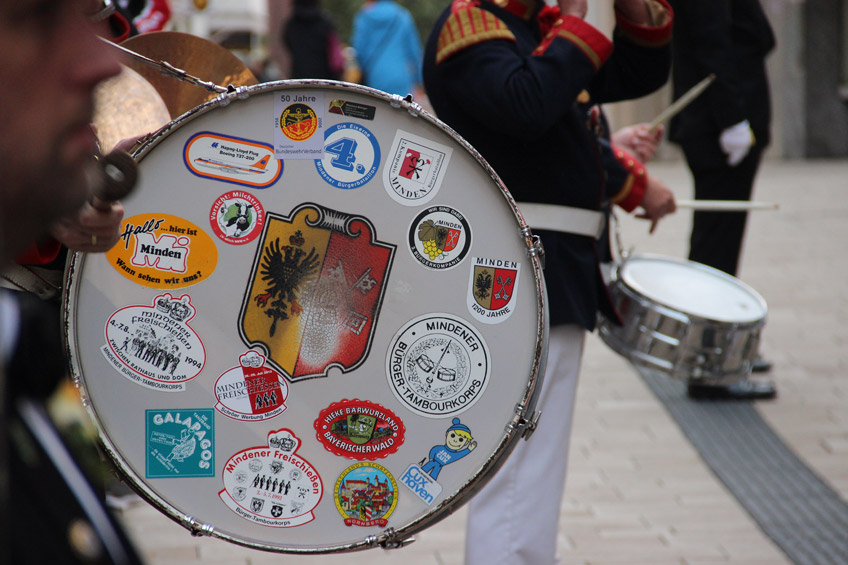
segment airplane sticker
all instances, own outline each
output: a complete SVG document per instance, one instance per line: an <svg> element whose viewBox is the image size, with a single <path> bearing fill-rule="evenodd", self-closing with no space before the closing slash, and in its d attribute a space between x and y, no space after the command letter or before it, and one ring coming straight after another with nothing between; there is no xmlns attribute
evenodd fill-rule
<svg viewBox="0 0 848 565"><path fill-rule="evenodd" d="M184 163L190 172L199 177L260 189L269 187L278 181L283 171L283 161L274 157L273 146L256 141L209 132L201 132L191 137L186 143L184 150Z"/></svg>

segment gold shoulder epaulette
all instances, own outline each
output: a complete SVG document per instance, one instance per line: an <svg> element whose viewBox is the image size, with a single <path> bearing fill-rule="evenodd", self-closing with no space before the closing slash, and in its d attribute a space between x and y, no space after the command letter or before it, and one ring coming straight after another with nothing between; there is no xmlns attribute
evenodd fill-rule
<svg viewBox="0 0 848 565"><path fill-rule="evenodd" d="M469 46L493 39L503 39L515 41L515 36L508 28L505 23L491 13L475 6L471 3L460 0L454 3L451 14L446 21L440 33L437 46L436 65L440 63Z"/></svg>

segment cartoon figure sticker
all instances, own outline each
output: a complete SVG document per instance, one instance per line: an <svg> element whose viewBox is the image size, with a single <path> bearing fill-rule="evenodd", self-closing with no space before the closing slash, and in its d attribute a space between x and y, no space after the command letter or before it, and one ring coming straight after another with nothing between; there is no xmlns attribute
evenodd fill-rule
<svg viewBox="0 0 848 565"><path fill-rule="evenodd" d="M459 460L471 453L477 446L477 442L473 439L470 429L457 418L453 418L452 424L447 430L444 445L435 445L429 452L428 456L422 459L420 463L411 465L404 473L400 480L406 486L424 502L431 505L442 490L441 486L436 482L444 466Z"/></svg>
<svg viewBox="0 0 848 565"><path fill-rule="evenodd" d="M470 226L462 213L448 206L434 206L424 210L416 216L410 226L408 234L408 244L413 257L420 263L426 267L437 270L445 270L456 266L464 259L470 249L472 240Z"/></svg>
<svg viewBox="0 0 848 565"><path fill-rule="evenodd" d="M249 277L249 286L244 296L240 318L240 334L247 347L261 347L268 358L268 363L292 381L324 376L333 365L346 372L358 367L367 357L384 295L395 247L377 240L374 227L368 219L324 208L315 204L302 204L287 217L270 214Z"/></svg>
<svg viewBox="0 0 848 565"><path fill-rule="evenodd" d="M183 155L184 162L189 172L199 177L260 189L267 188L278 181L283 171L284 163L274 157L274 149L271 145L252 140L224 135L206 131L195 134L185 143Z"/></svg>
<svg viewBox="0 0 848 565"><path fill-rule="evenodd" d="M276 118L275 139L275 156L279 159L314 159L323 157L324 127L323 118L324 96L322 91L298 92L294 93L286 91L281 91L276 94L274 110Z"/></svg>
<svg viewBox="0 0 848 565"><path fill-rule="evenodd" d="M389 385L396 398L414 413L431 418L438 418L460 414L472 406L482 396L490 380L490 353L485 342L473 326L459 317L444 313L435 313L421 316L407 323L394 337L388 352L386 367Z"/></svg>
<svg viewBox="0 0 848 565"><path fill-rule="evenodd" d="M286 408L285 401L289 393L288 386L280 374L265 365L266 358L255 351L249 351L239 357L239 366L228 370L219 377L215 384L215 395L218 401L215 407L217 411L230 418L243 421L261 421L270 419L282 413Z"/></svg>
<svg viewBox="0 0 848 565"><path fill-rule="evenodd" d="M361 462L348 467L339 477L335 485L334 494L337 509L344 518L345 525L350 526L372 527L374 526L385 527L397 504L397 483L389 471L376 463Z"/></svg>
<svg viewBox="0 0 848 565"><path fill-rule="evenodd" d="M199 283L211 276L217 266L218 254L216 245L210 236L192 222L169 214L143 214L124 219L122 223L120 240L106 255L108 262L126 278L145 287L157 289L179 289Z"/></svg>
<svg viewBox="0 0 848 565"><path fill-rule="evenodd" d="M403 422L391 411L384 407L372 402L361 400L344 400L332 404L321 411L314 423L318 440L329 451L337 455L359 460L373 460L385 457L397 451L404 441L405 429Z"/></svg>
<svg viewBox="0 0 848 565"><path fill-rule="evenodd" d="M315 165L319 174L328 184L340 189L355 189L369 182L379 168L381 160L381 153L379 144L376 137L366 128L358 124L346 122L334 125L327 130L325 137L323 159L315 159Z"/></svg>
<svg viewBox="0 0 848 565"><path fill-rule="evenodd" d="M232 191L222 195L214 202L210 211L210 223L213 231L221 240L233 245L244 245L256 239L262 231L265 221L265 211L259 200L247 192L239 191Z"/></svg>
<svg viewBox="0 0 848 565"><path fill-rule="evenodd" d="M214 415L212 409L173 409L169 410L146 410L146 458L145 473L147 478L202 477L213 477L215 472L214 454L215 450Z"/></svg>
<svg viewBox="0 0 848 565"><path fill-rule="evenodd" d="M520 268L520 262L510 260L474 257L472 262L467 299L468 310L475 319L486 324L496 324L504 321L512 315L515 307L515 297L518 291Z"/></svg>
<svg viewBox="0 0 848 565"><path fill-rule="evenodd" d="M389 160L384 170L384 187L393 200L405 206L417 206L425 204L434 198L441 186L445 176L452 152L452 148L404 131L398 130L389 155Z"/></svg>
<svg viewBox="0 0 848 565"><path fill-rule="evenodd" d="M105 358L119 373L136 383L155 390L177 392L185 390L186 382L194 378L202 371L206 358L205 349L200 337L188 323L196 314L189 295L182 295L178 300L167 293L154 298L152 306L136 305L123 308L115 312L108 320L105 329L106 344L101 349Z"/></svg>
<svg viewBox="0 0 848 565"><path fill-rule="evenodd" d="M268 446L259 446L243 450L235 454L224 464L222 473L224 488L218 493L221 500L234 512L243 518L260 525L279 528L300 526L314 520L313 511L323 497L323 485L321 477L312 465L296 453L302 441L286 428L268 433Z"/></svg>

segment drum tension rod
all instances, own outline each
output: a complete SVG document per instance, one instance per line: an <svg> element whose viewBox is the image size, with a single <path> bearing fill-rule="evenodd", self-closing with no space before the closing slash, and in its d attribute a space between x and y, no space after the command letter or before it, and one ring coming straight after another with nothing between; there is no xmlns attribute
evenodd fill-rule
<svg viewBox="0 0 848 565"><path fill-rule="evenodd" d="M520 227L520 232L525 241L525 243L528 247L527 252L530 257L538 257L542 269L545 269L545 253L544 246L539 236L532 234L531 228L529 226Z"/></svg>
<svg viewBox="0 0 848 565"><path fill-rule="evenodd" d="M402 97L396 94L391 96L390 105L395 108L405 108L411 116L418 117L424 111L421 105L414 101L412 94L407 94L406 97Z"/></svg>
<svg viewBox="0 0 848 565"><path fill-rule="evenodd" d="M365 542L368 547L374 547L378 545L384 549L396 549L404 547L416 541L416 538L412 537L401 539L393 528L388 528L380 536L374 535L368 536L365 541Z"/></svg>
<svg viewBox="0 0 848 565"><path fill-rule="evenodd" d="M192 516L185 515L182 519L184 525L189 529L192 536L196 537L211 536L215 526L208 524L201 524Z"/></svg>
<svg viewBox="0 0 848 565"><path fill-rule="evenodd" d="M541 411L535 411L527 417L524 414L525 407L521 404L516 404L515 409L515 416L512 421L507 426L507 432L511 434L515 431L521 430L521 437L526 440L530 438L538 426L542 413Z"/></svg>

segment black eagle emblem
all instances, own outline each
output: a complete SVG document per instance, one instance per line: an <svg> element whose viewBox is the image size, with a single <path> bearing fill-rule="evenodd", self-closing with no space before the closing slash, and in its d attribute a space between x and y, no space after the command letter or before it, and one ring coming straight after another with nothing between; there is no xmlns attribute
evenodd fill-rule
<svg viewBox="0 0 848 565"><path fill-rule="evenodd" d="M490 273L484 271L478 274L475 279L475 295L481 300L485 300L490 296L493 285L492 277Z"/></svg>
<svg viewBox="0 0 848 565"><path fill-rule="evenodd" d="M274 336L278 321L287 319L292 315L300 314L304 310L297 301L298 293L301 288L315 277L320 265L320 258L314 247L307 253L299 245L281 246L279 237L273 242L269 243L264 251L260 270L261 278L266 284L265 293L253 297L258 306L265 309L265 314L272 319L269 335Z"/></svg>

